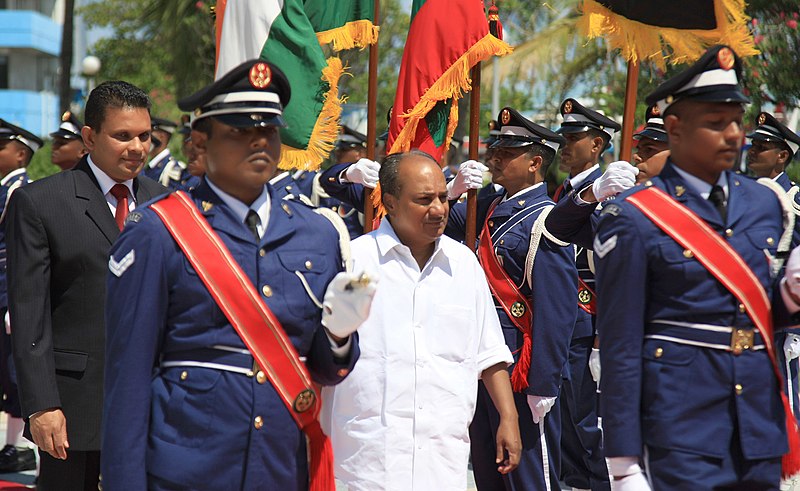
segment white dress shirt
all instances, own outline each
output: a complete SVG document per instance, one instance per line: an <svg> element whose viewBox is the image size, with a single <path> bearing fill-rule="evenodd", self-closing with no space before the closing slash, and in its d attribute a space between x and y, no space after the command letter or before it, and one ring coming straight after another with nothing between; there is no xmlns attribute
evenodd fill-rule
<svg viewBox="0 0 800 491"><path fill-rule="evenodd" d="M336 475L352 491L431 491L464 490L466 486L469 445L468 427L475 412L478 380L484 370L498 363L512 363L512 356L504 341L496 311L484 274L472 252L466 247L444 236L438 240L433 254L421 271L409 248L399 241L388 219L384 219L377 230L351 242L356 272L379 273L380 279L368 319L359 329L360 359L351 373L339 386L324 388L322 422L333 443Z"/></svg>
<svg viewBox="0 0 800 491"><path fill-rule="evenodd" d="M110 177L93 162L91 155L87 155L88 164L94 175L106 200L112 214L116 214L117 200L110 192L111 188L118 183ZM121 183L125 185L128 189L129 198L128 203L129 211L132 211L136 205L136 199L133 187L133 180L128 180Z"/></svg>

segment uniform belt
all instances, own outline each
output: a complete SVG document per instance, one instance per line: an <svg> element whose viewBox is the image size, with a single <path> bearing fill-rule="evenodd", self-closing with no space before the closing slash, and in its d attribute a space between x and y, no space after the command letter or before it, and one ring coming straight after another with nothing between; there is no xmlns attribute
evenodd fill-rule
<svg viewBox="0 0 800 491"><path fill-rule="evenodd" d="M741 327L723 326L667 320L653 320L648 324L644 338L649 339L657 339L701 347L729 351L737 355L746 350L759 350L764 349L764 342L759 332L751 327Z"/></svg>
<svg viewBox="0 0 800 491"><path fill-rule="evenodd" d="M201 348L188 350L168 352L163 355L160 366L164 368L177 367L198 367L225 371L243 374L252 378L259 370L252 355L244 348L221 346L216 346L211 348ZM305 357L300 357L301 361L305 361Z"/></svg>

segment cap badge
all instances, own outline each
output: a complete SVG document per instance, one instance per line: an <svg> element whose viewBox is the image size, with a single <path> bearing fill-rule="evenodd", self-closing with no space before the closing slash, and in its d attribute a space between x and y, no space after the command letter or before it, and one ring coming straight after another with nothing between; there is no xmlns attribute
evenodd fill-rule
<svg viewBox="0 0 800 491"><path fill-rule="evenodd" d="M766 119L766 115L763 113L761 114L760 114L757 121L759 125L763 125L765 123Z"/></svg>
<svg viewBox="0 0 800 491"><path fill-rule="evenodd" d="M567 100L564 104L563 111L564 109L564 113L571 113L573 108L572 102L571 100Z"/></svg>
<svg viewBox="0 0 800 491"><path fill-rule="evenodd" d="M734 66L735 60L734 54L732 50L726 47L724 47L718 52L717 56L717 60L721 68L725 70L730 70Z"/></svg>
<svg viewBox="0 0 800 491"><path fill-rule="evenodd" d="M651 109L651 114L654 116L659 116L660 114L660 110L657 105L653 105Z"/></svg>
<svg viewBox="0 0 800 491"><path fill-rule="evenodd" d="M510 112L506 109L504 109L501 113L501 121L503 125L507 125L510 121L511 120L511 116Z"/></svg>
<svg viewBox="0 0 800 491"><path fill-rule="evenodd" d="M67 111L63 113L61 119L62 122L66 122L70 120L71 116L71 112L69 111Z"/></svg>
<svg viewBox="0 0 800 491"><path fill-rule="evenodd" d="M271 71L268 65L263 62L258 62L250 69L249 76L249 81L254 88L263 89L267 87L271 80Z"/></svg>

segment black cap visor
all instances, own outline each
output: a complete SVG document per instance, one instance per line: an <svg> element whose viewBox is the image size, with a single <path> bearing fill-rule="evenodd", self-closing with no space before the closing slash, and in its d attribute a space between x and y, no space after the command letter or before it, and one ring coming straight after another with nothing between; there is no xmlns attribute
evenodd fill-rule
<svg viewBox="0 0 800 491"><path fill-rule="evenodd" d="M638 141L644 138L648 138L656 141L663 142L668 142L668 137L665 132L656 130L651 128L646 128L643 130L633 135L633 139Z"/></svg>
<svg viewBox="0 0 800 491"><path fill-rule="evenodd" d="M49 134L50 137L55 138L74 139L78 139L82 137L64 129L60 129L56 131Z"/></svg>
<svg viewBox="0 0 800 491"><path fill-rule="evenodd" d="M528 146L537 143L529 138L527 137L511 136L501 135L489 145L489 148L515 148Z"/></svg>

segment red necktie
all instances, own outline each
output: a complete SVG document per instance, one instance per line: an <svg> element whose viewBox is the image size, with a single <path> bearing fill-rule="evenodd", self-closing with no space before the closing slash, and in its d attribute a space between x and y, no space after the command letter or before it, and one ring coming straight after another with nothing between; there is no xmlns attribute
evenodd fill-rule
<svg viewBox="0 0 800 491"><path fill-rule="evenodd" d="M116 184L111 188L110 193L117 199L117 204L115 214L115 220L121 232L122 229L129 212L128 197L128 188L122 184Z"/></svg>

